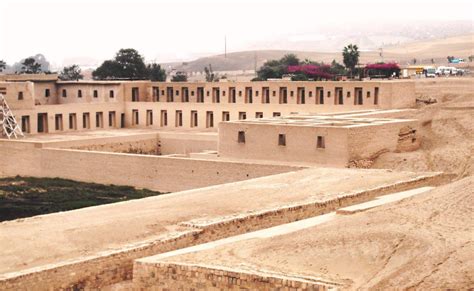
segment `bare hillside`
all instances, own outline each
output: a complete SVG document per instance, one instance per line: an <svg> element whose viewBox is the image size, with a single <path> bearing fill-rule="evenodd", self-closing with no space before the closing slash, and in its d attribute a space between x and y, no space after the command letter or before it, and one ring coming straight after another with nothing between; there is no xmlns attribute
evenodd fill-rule
<svg viewBox="0 0 474 291"><path fill-rule="evenodd" d="M201 58L193 61L182 63L175 63L163 64L167 67L170 66L178 70L189 71L202 71L205 66L211 64L214 70L219 71L253 70L255 67L255 62L258 69L266 60L278 59L286 54L291 53L296 54L301 59L309 59L328 63L335 59L342 63L342 57L341 52L344 45L341 45L340 51L330 52L301 51L295 50L268 50L248 51L228 53L226 57L223 55L218 55ZM389 61L396 61L402 64L406 64L416 58L418 63L431 63L431 58L437 63L445 64L447 55L466 58L470 55L474 54L474 34L445 38L412 42L388 47L384 51L384 60ZM361 51L360 63L367 63L381 61L379 51Z"/></svg>
<svg viewBox="0 0 474 291"><path fill-rule="evenodd" d="M380 156L374 163L374 168L389 168L399 170L422 171L442 171L454 173L459 177L463 177L474 174L474 170L472 157L474 153L474 88L474 78L440 78L433 80L424 80L416 82L416 93L418 98L436 98L439 103L431 105L420 105L417 111L405 114L404 118L414 118L420 120L421 126L418 133L422 139L421 149L413 152L397 153L387 153Z"/></svg>

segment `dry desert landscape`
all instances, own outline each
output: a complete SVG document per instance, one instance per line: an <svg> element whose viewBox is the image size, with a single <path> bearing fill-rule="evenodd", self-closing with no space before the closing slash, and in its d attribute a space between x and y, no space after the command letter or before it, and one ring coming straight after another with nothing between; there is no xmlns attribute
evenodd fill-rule
<svg viewBox="0 0 474 291"><path fill-rule="evenodd" d="M54 2L1 0L0 5L0 245L0 291L202 291L453 290L474 290L474 41L472 1L348 1L189 1L86 1Z"/></svg>

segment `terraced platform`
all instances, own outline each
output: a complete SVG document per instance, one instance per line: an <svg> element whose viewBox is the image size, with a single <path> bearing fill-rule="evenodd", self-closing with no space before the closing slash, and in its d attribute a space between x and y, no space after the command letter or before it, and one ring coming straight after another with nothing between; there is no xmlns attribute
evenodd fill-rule
<svg viewBox="0 0 474 291"><path fill-rule="evenodd" d="M260 178L120 203L100 206L0 223L0 246L4 254L0 263L0 289L5 290L17 290L18 285L27 288L41 279L45 287L62 288L100 287L131 279L133 260L177 249L327 213L344 206L367 201L377 196L422 186L437 184L442 179L439 173L392 172L387 170L365 170L314 168Z"/></svg>
<svg viewBox="0 0 474 291"><path fill-rule="evenodd" d="M463 289L474 284L474 264L471 259L474 248L472 241L473 221L465 218L472 211L473 179L469 177L455 183L434 188L424 187L379 197L372 201L348 207L342 210L307 219L188 248L135 260L133 286L141 290L177 289L182 287L203 290L218 288L229 290L262 290L292 288L296 290L365 289L387 290L395 287L402 289Z"/></svg>

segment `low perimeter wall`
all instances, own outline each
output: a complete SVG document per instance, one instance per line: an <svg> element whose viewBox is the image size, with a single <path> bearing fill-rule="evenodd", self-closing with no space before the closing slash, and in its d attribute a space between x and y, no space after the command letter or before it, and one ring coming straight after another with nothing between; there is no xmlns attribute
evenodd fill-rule
<svg viewBox="0 0 474 291"><path fill-rule="evenodd" d="M0 162L0 176L15 176L54 177L106 184L125 185L167 192L174 192L239 181L298 170L303 168L299 167L277 165L252 164L237 162L214 161L174 157L163 157L159 156L78 150L71 149L41 148L43 144L17 141L0 141L0 151L2 155Z"/></svg>

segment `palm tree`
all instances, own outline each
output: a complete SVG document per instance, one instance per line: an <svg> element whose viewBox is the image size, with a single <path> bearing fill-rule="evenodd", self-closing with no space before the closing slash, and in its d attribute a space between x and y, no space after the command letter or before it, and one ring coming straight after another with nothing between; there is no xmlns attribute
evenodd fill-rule
<svg viewBox="0 0 474 291"><path fill-rule="evenodd" d="M342 54L343 54L343 62L346 67L349 71L350 73L350 78L352 79L353 72L355 68L359 61L359 53L357 45L349 44L348 46L344 47Z"/></svg>

